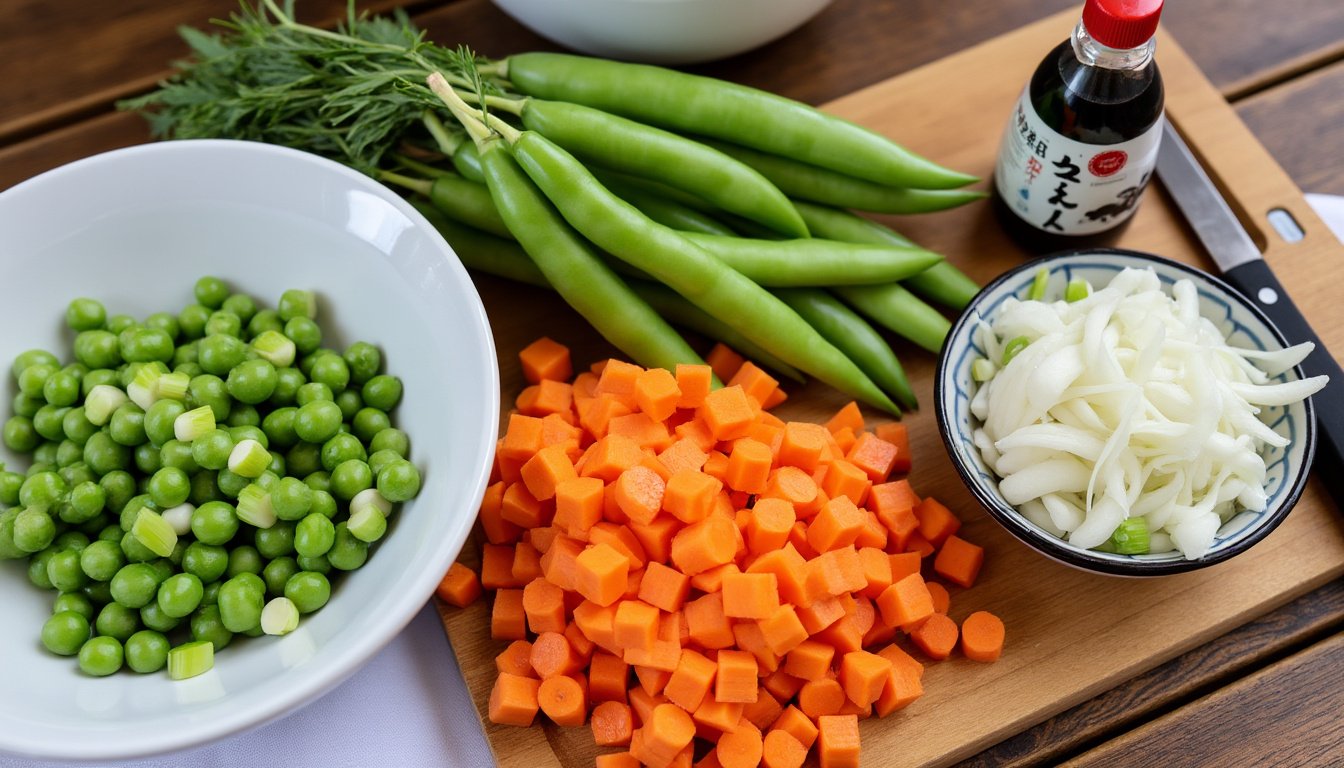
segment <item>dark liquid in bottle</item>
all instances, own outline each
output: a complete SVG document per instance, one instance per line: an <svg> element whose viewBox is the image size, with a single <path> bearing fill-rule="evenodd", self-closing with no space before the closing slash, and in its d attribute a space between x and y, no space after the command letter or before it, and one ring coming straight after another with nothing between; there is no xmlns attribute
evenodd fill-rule
<svg viewBox="0 0 1344 768"><path fill-rule="evenodd" d="M1135 138L1151 128L1162 115L1164 92L1161 77L1155 61L1138 70L1118 70L1086 65L1076 57L1071 40L1065 40L1045 57L1033 75L1029 88L1029 100L1046 125L1067 138L1094 145L1117 144ZM1132 216L1113 229L1086 235L1065 235L1045 232L1029 224L1012 211L998 193L996 186L991 185L993 207L1000 222L1014 240L1031 251L1038 253L1091 246L1112 240L1131 220Z"/></svg>

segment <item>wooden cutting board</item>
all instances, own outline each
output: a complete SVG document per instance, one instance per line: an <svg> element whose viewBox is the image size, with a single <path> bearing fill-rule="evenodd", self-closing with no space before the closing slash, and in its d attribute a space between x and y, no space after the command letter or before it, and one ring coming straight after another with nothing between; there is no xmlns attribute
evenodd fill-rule
<svg viewBox="0 0 1344 768"><path fill-rule="evenodd" d="M943 500L965 521L962 536L987 548L986 565L974 589L953 588L951 616L959 621L975 609L991 609L1007 623L1007 642L1002 660L986 666L958 658L928 665L923 699L891 717L865 720L861 728L864 766L941 766L955 762L1181 654L1344 573L1344 523L1319 482L1314 479L1288 520L1262 543L1230 562L1189 574L1144 581L1097 576L1059 565L1025 548L987 517L957 478L939 438L931 407L907 416L915 459L912 481L917 491ZM1344 250L1305 203L1301 193L1174 41L1162 35L1156 54L1167 88L1168 114L1206 165L1300 307L1332 350L1344 352L1344 316L1338 312L1344 280ZM1070 10L841 99L825 107L951 167L989 177L1006 115L1042 55L1070 33L1078 14ZM489 638L489 600L460 611L440 606L444 624L500 766L534 768L590 766L596 753L589 729L499 727L483 720L494 672L493 657L503 646ZM551 295L489 279L478 281L493 325L500 362L503 402L510 403L524 385L515 353L543 333L571 346L578 365L613 354L577 316ZM891 220L893 225L985 282L1025 258L999 231L987 203L940 214ZM1161 254L1214 270L1160 186L1154 185L1117 245ZM778 414L787 419L823 420L844 402L838 394L816 384L794 389ZM909 345L897 344L922 403L931 404L935 359ZM1307 235L1295 244L1284 243L1266 223L1265 214L1276 207L1289 211ZM463 560L474 562L479 547L469 542Z"/></svg>

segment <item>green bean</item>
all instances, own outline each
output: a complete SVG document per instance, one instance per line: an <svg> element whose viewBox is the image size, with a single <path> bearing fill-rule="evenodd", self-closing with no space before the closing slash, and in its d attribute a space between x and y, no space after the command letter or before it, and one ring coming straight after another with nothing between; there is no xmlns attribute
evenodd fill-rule
<svg viewBox="0 0 1344 768"><path fill-rule="evenodd" d="M928 189L956 188L974 181L974 177L943 168L872 131L799 102L745 86L656 67L554 53L526 53L512 56L498 64L497 71L525 95L580 104L677 131L713 137L789 157L887 185Z"/></svg>
<svg viewBox="0 0 1344 768"><path fill-rule="evenodd" d="M640 365L673 369L680 363L697 363L701 360L680 335L630 290L618 276L598 258L546 200L523 172L508 151L492 140L480 153L491 195L522 246L561 296L605 338Z"/></svg>
<svg viewBox="0 0 1344 768"><path fill-rule="evenodd" d="M823 338L798 315L764 289L677 232L652 221L606 189L573 156L540 135L529 131L512 138L512 150L520 165L575 228L601 249L646 271L714 317L731 326L785 362L862 401L891 412L898 412L894 403L846 356Z"/></svg>
<svg viewBox="0 0 1344 768"><path fill-rule="evenodd" d="M452 156L452 162L454 167L461 176L478 183L485 184L484 172L481 166L481 160L479 151L474 142L464 142Z"/></svg>
<svg viewBox="0 0 1344 768"><path fill-rule="evenodd" d="M911 241L891 229L871 220L848 212L802 202L794 202L797 209L818 236L847 242L900 245L914 245ZM981 287L950 262L942 261L926 270L903 281L906 286L934 301L956 310L964 309L979 291Z"/></svg>
<svg viewBox="0 0 1344 768"><path fill-rule="evenodd" d="M669 199L659 196L637 186L613 180L603 182L612 192L633 205L652 220L675 230L730 237L734 236L733 230L724 224L703 212Z"/></svg>
<svg viewBox="0 0 1344 768"><path fill-rule="evenodd" d="M915 275L943 259L938 254L920 249L885 245L876 246L810 238L793 240L763 240L686 232L685 237L759 285L771 287L824 286L888 283Z"/></svg>
<svg viewBox="0 0 1344 768"><path fill-rule="evenodd" d="M797 312L825 337L853 360L880 386L904 406L911 409L917 408L917 398L898 359L882 336L862 317L829 292L818 288L786 288L773 291L777 296Z"/></svg>
<svg viewBox="0 0 1344 768"><path fill-rule="evenodd" d="M986 192L961 189L930 190L887 186L788 158L722 142L708 141L709 145L757 170L789 197L838 207L893 214L917 214L944 210L985 198Z"/></svg>
<svg viewBox="0 0 1344 768"><path fill-rule="evenodd" d="M466 222L475 227L499 236L509 236L509 230L498 212L489 192L483 185L453 174L439 176L431 180L415 179L390 171L378 171L378 180L398 185L427 196L435 206L457 220Z"/></svg>
<svg viewBox="0 0 1344 768"><path fill-rule="evenodd" d="M894 284L875 286L849 286L833 288L838 295L865 315L879 324L935 354L939 352L950 328L950 323L938 310L920 300L901 285Z"/></svg>
<svg viewBox="0 0 1344 768"><path fill-rule="evenodd" d="M783 193L756 170L705 144L607 112L578 104L532 98L509 102L511 111L520 117L524 126L544 136L584 161L617 171L658 181L693 194L715 204L724 210L763 224L790 237L808 237L806 227Z"/></svg>

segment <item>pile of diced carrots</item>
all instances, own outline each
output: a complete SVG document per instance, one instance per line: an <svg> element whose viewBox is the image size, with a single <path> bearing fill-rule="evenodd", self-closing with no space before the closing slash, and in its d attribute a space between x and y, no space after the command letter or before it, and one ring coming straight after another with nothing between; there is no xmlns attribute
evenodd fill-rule
<svg viewBox="0 0 1344 768"><path fill-rule="evenodd" d="M487 714L493 723L530 726L540 711L558 726L590 726L596 745L613 750L596 758L597 767L798 768L814 748L821 768L859 765L859 720L900 710L922 696L923 663L895 642L904 634L917 654L932 662L948 658L957 649L976 662L997 660L1005 639L1002 621L980 610L958 624L948 616L949 590L923 577L923 562L932 557L932 573L961 588L973 585L983 563L983 549L957 536L960 522L942 503L918 496L904 477L912 463L904 424L886 423L869 432L856 404L849 403L824 425L781 421L767 410L786 398L774 377L722 346L715 349L707 366L678 366L675 373L608 359L574 378L568 349L544 337L522 351L521 360L528 381L498 445L495 474L478 515L484 535L480 575L455 563L437 592L447 602L464 607L487 589L495 591L490 633L504 644ZM727 386L712 388L715 373Z"/></svg>

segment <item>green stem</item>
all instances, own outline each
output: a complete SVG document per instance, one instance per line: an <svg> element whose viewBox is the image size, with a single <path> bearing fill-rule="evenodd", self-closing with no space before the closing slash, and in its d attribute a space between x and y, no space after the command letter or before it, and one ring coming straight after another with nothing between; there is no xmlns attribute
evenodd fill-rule
<svg viewBox="0 0 1344 768"><path fill-rule="evenodd" d="M394 184L424 195L428 196L432 187L432 183L426 180L409 177L392 171L380 169L377 173L377 180Z"/></svg>
<svg viewBox="0 0 1344 768"><path fill-rule="evenodd" d="M463 143L463 137L451 131L436 114L426 109L422 117L422 122L442 153L451 157Z"/></svg>
<svg viewBox="0 0 1344 768"><path fill-rule="evenodd" d="M516 143L521 133L501 120L479 110L474 109L461 98L440 73L436 72L427 79L429 87L445 104L459 120L478 145L488 139L492 131L500 136L510 144Z"/></svg>
<svg viewBox="0 0 1344 768"><path fill-rule="evenodd" d="M403 154L397 153L392 156L397 163L407 169L412 170L430 177L438 177L452 175L452 172L446 169L437 167L428 163L409 157Z"/></svg>

